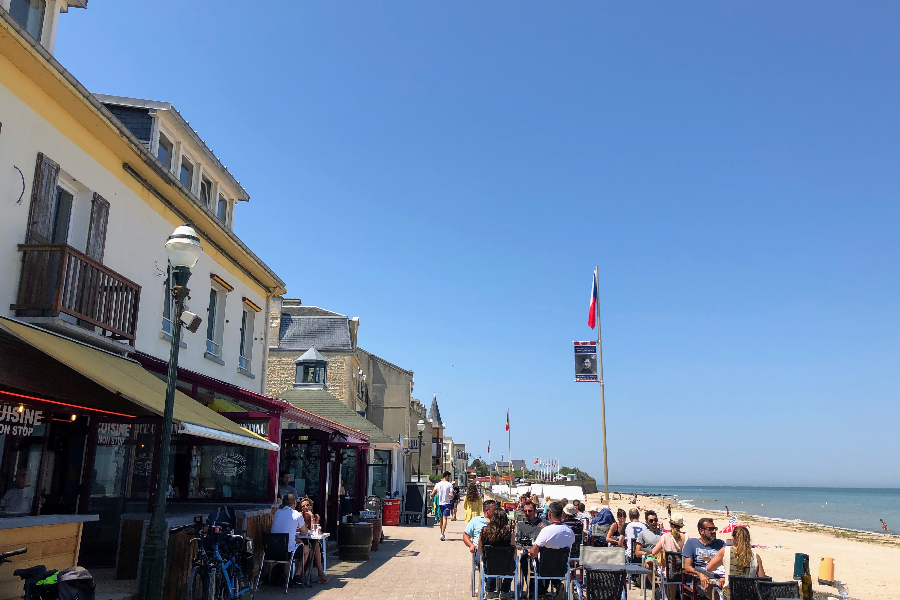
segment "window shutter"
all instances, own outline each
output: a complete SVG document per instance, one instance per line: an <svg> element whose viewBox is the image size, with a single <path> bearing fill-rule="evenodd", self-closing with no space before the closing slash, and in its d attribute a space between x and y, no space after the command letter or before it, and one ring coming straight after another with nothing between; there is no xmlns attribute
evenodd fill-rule
<svg viewBox="0 0 900 600"><path fill-rule="evenodd" d="M59 165L42 154L38 152L33 183L32 195L26 239L26 243L51 243L53 210L55 201L59 171Z"/></svg>
<svg viewBox="0 0 900 600"><path fill-rule="evenodd" d="M109 210L109 202L95 192L93 196L87 243L86 254L98 262L102 263L104 254Z"/></svg>

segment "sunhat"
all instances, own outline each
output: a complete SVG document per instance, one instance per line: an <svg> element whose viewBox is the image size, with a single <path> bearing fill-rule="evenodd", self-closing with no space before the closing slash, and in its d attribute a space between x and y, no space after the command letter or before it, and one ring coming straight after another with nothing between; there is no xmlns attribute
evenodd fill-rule
<svg viewBox="0 0 900 600"><path fill-rule="evenodd" d="M574 505L570 503L571 504L567 504L564 508L564 513L570 516L574 516L577 515L577 510Z"/></svg>
<svg viewBox="0 0 900 600"><path fill-rule="evenodd" d="M680 528L684 526L684 519L682 513L673 513L669 520L670 525L674 525Z"/></svg>
<svg viewBox="0 0 900 600"><path fill-rule="evenodd" d="M600 508L596 505L591 505L589 512L599 512Z"/></svg>

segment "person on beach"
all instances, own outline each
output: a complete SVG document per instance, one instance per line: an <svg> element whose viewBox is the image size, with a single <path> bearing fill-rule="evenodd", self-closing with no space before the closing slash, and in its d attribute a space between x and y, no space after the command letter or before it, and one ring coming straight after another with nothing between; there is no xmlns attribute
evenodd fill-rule
<svg viewBox="0 0 900 600"><path fill-rule="evenodd" d="M489 524L481 530L478 541L478 552L483 555L485 545L507 547L515 544L514 531L509 522L507 512L503 510L494 510ZM504 600L514 597L510 590L512 579L500 579L500 589L498 595L496 578L489 578L486 588L486 598L500 598Z"/></svg>
<svg viewBox="0 0 900 600"><path fill-rule="evenodd" d="M479 493L477 484L473 482L469 484L464 502L464 518L466 525L474 517L481 514L482 506L482 499Z"/></svg>
<svg viewBox="0 0 900 600"><path fill-rule="evenodd" d="M611 546L615 546L624 547L625 543L624 535L626 526L626 519L627 515L624 509L619 508L617 511L616 522L612 524L607 534L607 543Z"/></svg>
<svg viewBox="0 0 900 600"><path fill-rule="evenodd" d="M725 505L726 515L726 517L730 517L730 513L729 509L727 505Z"/></svg>
<svg viewBox="0 0 900 600"><path fill-rule="evenodd" d="M451 471L444 471L442 480L436 484L433 492L437 500L438 510L435 516L440 519L440 540L444 542L447 522L450 516L451 512L453 492L453 487L449 480L452 475Z"/></svg>
<svg viewBox="0 0 900 600"><path fill-rule="evenodd" d="M626 556L634 556L634 543L639 534L646 529L646 525L640 522L640 511L636 508L632 508L628 514L630 521L625 529L625 536Z"/></svg>
<svg viewBox="0 0 900 600"><path fill-rule="evenodd" d="M886 534L890 535L890 532L886 523L883 519L880 519L881 524L883 529Z"/></svg>
<svg viewBox="0 0 900 600"><path fill-rule="evenodd" d="M730 600L730 594L728 580L730 576L762 578L766 576L760 556L752 550L749 530L746 526L740 525L735 527L732 534L733 540L732 547L723 547L707 565L707 570L712 571L725 564L725 575L723 592L726 600Z"/></svg>
<svg viewBox="0 0 900 600"><path fill-rule="evenodd" d="M668 517L671 522L672 516L672 509L671 504L668 504L667 507Z"/></svg>
<svg viewBox="0 0 900 600"><path fill-rule="evenodd" d="M686 541L682 551L682 555L684 559L683 572L689 575L696 576L699 580L701 588L706 592L711 584L707 565L725 545L725 541L717 539L717 529L712 518L701 518L698 524L699 538L691 538Z"/></svg>

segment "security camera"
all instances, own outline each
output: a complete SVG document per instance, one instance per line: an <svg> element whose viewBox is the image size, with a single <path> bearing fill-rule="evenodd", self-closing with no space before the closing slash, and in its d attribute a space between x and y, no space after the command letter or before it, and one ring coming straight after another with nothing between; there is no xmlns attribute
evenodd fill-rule
<svg viewBox="0 0 900 600"><path fill-rule="evenodd" d="M196 332L202 323L202 319L197 315L191 312L187 311L183 311L181 315L181 321L186 328L192 333Z"/></svg>

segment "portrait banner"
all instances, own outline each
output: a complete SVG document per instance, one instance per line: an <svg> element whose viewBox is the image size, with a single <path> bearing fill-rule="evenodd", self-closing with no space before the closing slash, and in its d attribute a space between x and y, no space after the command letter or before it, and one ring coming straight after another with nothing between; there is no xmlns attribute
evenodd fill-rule
<svg viewBox="0 0 900 600"><path fill-rule="evenodd" d="M597 341L574 341L575 370L575 382L598 382L597 367Z"/></svg>

